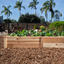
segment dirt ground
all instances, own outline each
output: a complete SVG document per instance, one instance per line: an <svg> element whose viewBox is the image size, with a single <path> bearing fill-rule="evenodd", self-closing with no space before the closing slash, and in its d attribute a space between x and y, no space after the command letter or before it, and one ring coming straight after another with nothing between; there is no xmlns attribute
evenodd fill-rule
<svg viewBox="0 0 64 64"><path fill-rule="evenodd" d="M45 49L39 48L24 48L20 49L16 48L12 49L8 48L7 49L1 48L0 51L0 64L64 64L64 49L48 48L43 48Z"/></svg>
<svg viewBox="0 0 64 64"><path fill-rule="evenodd" d="M3 46L3 37L0 37L0 64L64 64L64 49L63 48L59 49L61 48L20 48L22 49L16 48L8 48L4 49Z"/></svg>

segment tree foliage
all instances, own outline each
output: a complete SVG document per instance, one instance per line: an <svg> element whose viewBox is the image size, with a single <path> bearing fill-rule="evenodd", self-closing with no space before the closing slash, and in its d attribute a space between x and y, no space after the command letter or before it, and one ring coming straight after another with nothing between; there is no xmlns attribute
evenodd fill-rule
<svg viewBox="0 0 64 64"><path fill-rule="evenodd" d="M45 9L45 13L46 13L48 9L51 13L51 21L52 23L52 19L54 16L54 12L53 7L55 7L55 3L54 0L49 0L51 1L47 0L48 1L44 2L43 6L45 7L41 8L41 11L44 11Z"/></svg>
<svg viewBox="0 0 64 64"><path fill-rule="evenodd" d="M26 15L22 14L19 19L19 22L22 23L40 23L40 18L33 14L27 14L29 13L25 14Z"/></svg>
<svg viewBox="0 0 64 64"><path fill-rule="evenodd" d="M42 23L46 23L45 20L46 19L42 16L40 16L40 22Z"/></svg>
<svg viewBox="0 0 64 64"><path fill-rule="evenodd" d="M7 23L9 22L10 23L17 23L17 21L13 19L8 19L8 22L7 21L7 19L5 19L4 18L3 23Z"/></svg>
<svg viewBox="0 0 64 64"><path fill-rule="evenodd" d="M7 15L9 17L11 13L12 15L12 12L8 9L12 6L9 5L8 7L2 6L4 9L4 10L0 12L3 13L4 11L5 15Z"/></svg>
<svg viewBox="0 0 64 64"><path fill-rule="evenodd" d="M54 15L54 19L55 21L59 21L60 17L62 17L62 14L58 11L60 10L55 10Z"/></svg>
<svg viewBox="0 0 64 64"><path fill-rule="evenodd" d="M33 2L30 2L28 7L31 7L31 9L34 8L35 10L35 16L36 14L36 8L37 10L36 6L39 2L36 1L38 0L33 0Z"/></svg>
<svg viewBox="0 0 64 64"><path fill-rule="evenodd" d="M26 9L24 8L26 7L22 6L23 1L19 1L21 0L17 1L16 1L15 5L16 4L14 7L14 8L18 8L20 13L20 17L21 15L21 8L22 8Z"/></svg>

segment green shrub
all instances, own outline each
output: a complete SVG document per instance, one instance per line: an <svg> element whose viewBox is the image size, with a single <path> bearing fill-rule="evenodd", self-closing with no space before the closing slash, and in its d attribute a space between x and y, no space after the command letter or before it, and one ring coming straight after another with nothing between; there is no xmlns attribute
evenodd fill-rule
<svg viewBox="0 0 64 64"><path fill-rule="evenodd" d="M40 26L40 28L42 31L46 29L45 28L44 26Z"/></svg>
<svg viewBox="0 0 64 64"><path fill-rule="evenodd" d="M49 29L53 30L57 30L62 31L64 30L64 21L57 21L55 22L54 22L49 25Z"/></svg>
<svg viewBox="0 0 64 64"><path fill-rule="evenodd" d="M34 30L37 29L37 24L34 25Z"/></svg>

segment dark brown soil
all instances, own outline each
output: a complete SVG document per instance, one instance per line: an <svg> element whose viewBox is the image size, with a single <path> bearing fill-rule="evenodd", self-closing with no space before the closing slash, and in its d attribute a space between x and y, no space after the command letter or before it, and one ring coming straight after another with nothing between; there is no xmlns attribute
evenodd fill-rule
<svg viewBox="0 0 64 64"><path fill-rule="evenodd" d="M64 49L48 48L43 48L45 49L41 48L21 48L23 49L13 48L14 49L10 48L12 49L8 48L4 49L5 48L1 48L0 51L0 64L64 64Z"/></svg>

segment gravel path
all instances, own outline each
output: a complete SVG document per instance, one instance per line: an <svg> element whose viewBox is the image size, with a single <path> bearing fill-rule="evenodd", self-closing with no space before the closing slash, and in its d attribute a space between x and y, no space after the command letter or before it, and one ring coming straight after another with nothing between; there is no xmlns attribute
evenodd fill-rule
<svg viewBox="0 0 64 64"><path fill-rule="evenodd" d="M1 50L0 48L0 64L64 64L64 49L61 49L57 48L59 49L53 48L43 48L45 49L39 48L24 48L20 49L16 48L10 48L12 49L8 48L5 48L7 49L2 48Z"/></svg>

